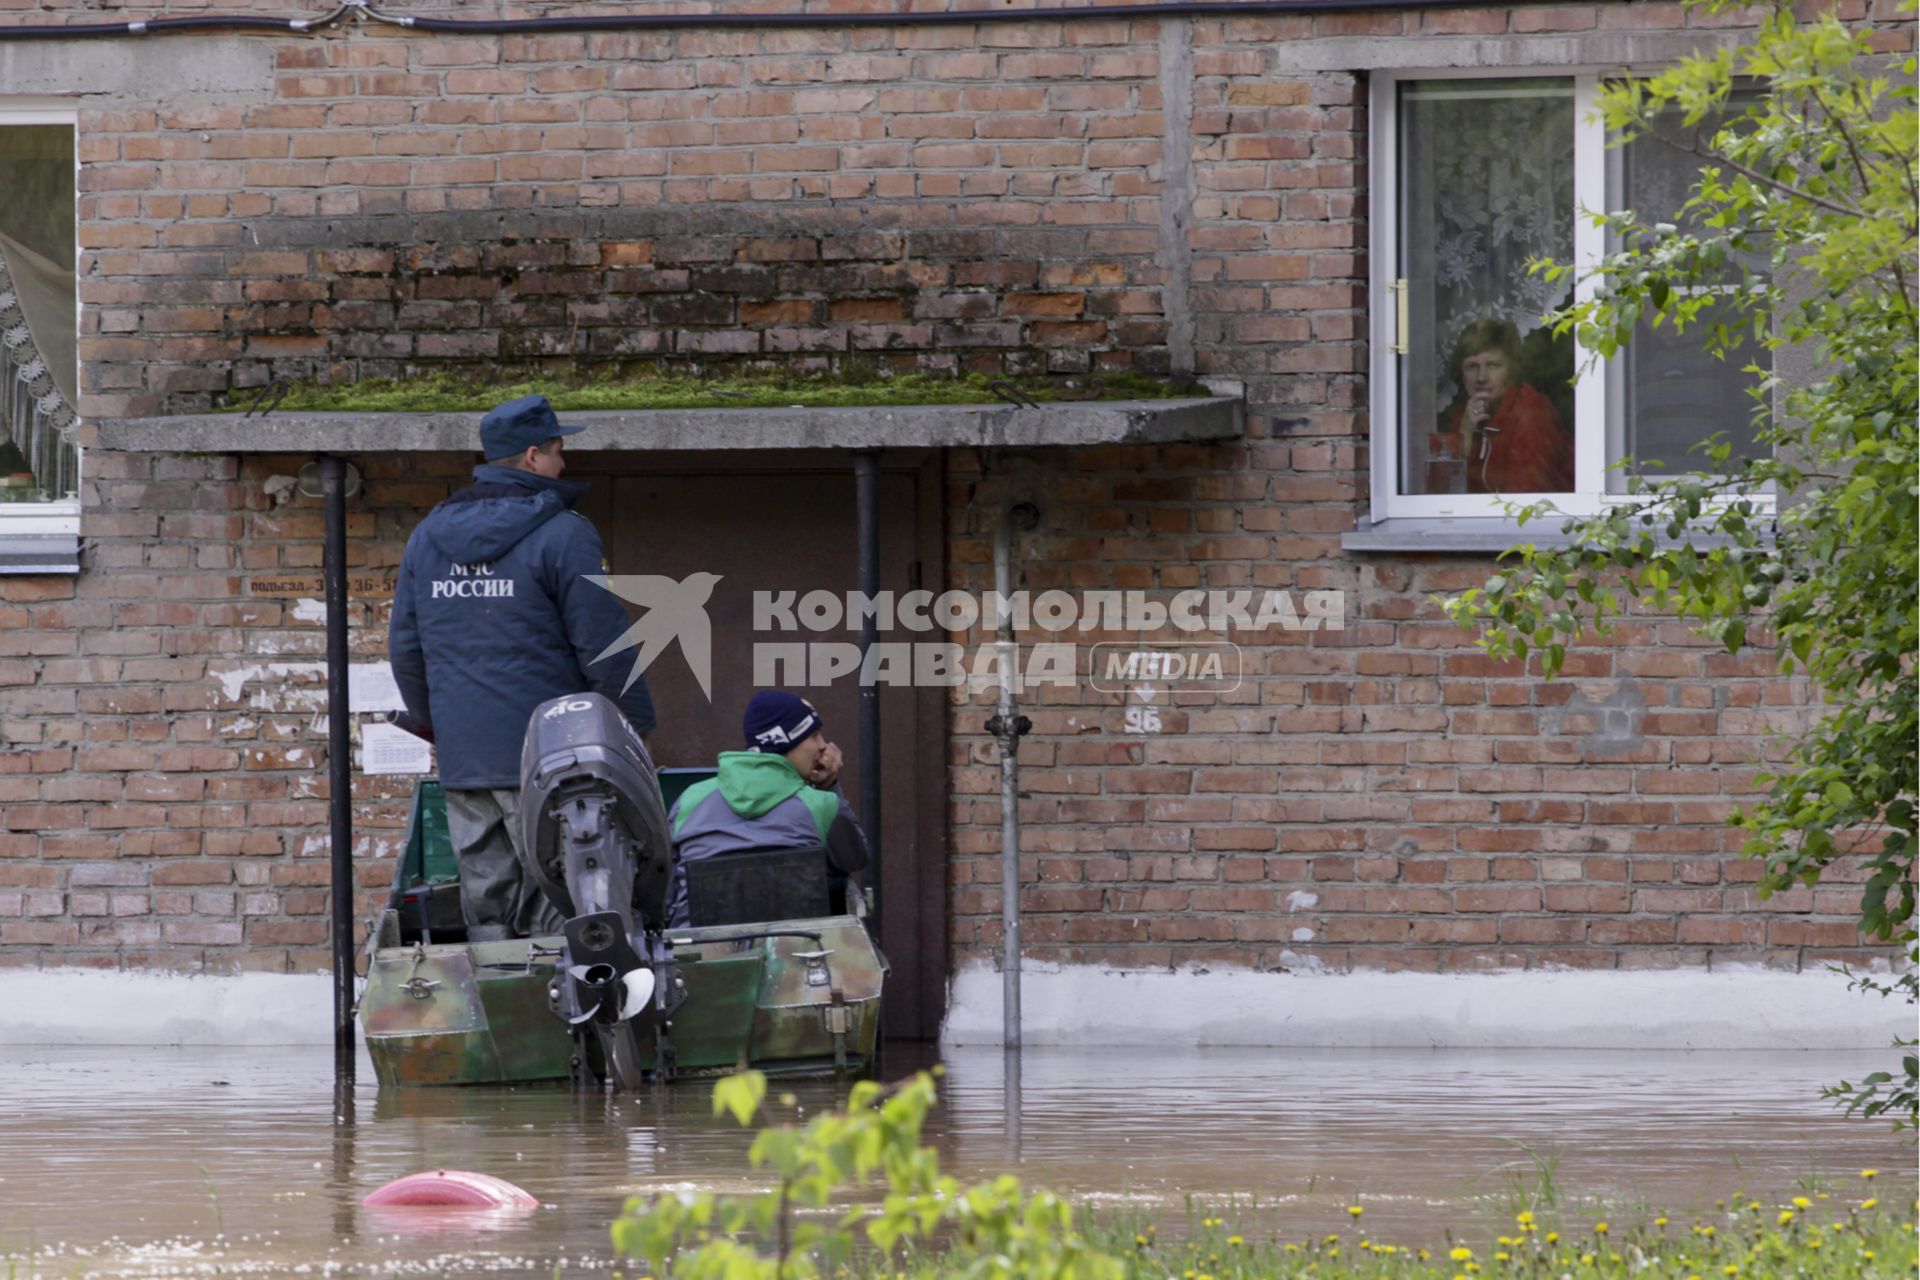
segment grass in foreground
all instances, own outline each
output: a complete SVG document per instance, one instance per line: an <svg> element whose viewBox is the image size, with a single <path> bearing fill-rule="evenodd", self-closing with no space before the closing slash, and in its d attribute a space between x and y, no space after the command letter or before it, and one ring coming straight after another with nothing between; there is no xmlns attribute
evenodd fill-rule
<svg viewBox="0 0 1920 1280"><path fill-rule="evenodd" d="M858 369L842 373L814 375L775 371L712 378L653 372L616 376L545 376L489 381L447 372L402 379L377 379L342 385L296 384L273 407L273 412L479 412L523 395L546 395L558 411L773 407L851 407L989 403L1004 402L994 383L1041 403L1079 400L1154 399L1208 394L1193 383L1173 384L1131 373L1060 379L1030 378L996 379L977 374L941 376L917 372L889 375ZM226 411L242 413L254 404L254 393L240 393Z"/></svg>
<svg viewBox="0 0 1920 1280"><path fill-rule="evenodd" d="M1837 1198L1819 1203L1802 1196L1780 1206L1741 1196L1706 1215L1660 1217L1634 1224L1597 1223L1563 1231L1523 1210L1507 1232L1483 1244L1467 1237L1417 1247L1375 1240L1365 1232L1362 1206L1352 1206L1352 1230L1305 1240L1255 1239L1238 1234L1220 1217L1203 1217L1183 1239L1161 1242L1153 1226L1126 1236L1092 1226L1087 1238L1103 1253L1121 1260L1117 1275L1130 1280L1498 1280L1617 1280L1659 1277L1677 1280L1756 1280L1793 1276L1807 1280L1861 1280L1913 1276L1917 1265L1914 1223L1901 1221L1869 1194L1846 1203ZM926 1269L908 1269L906 1275L928 1279L963 1274L930 1257Z"/></svg>
<svg viewBox="0 0 1920 1280"><path fill-rule="evenodd" d="M1769 1280L1886 1280L1913 1276L1918 1266L1910 1187L1897 1190L1898 1206L1881 1206L1870 1169L1854 1194L1822 1191L1775 1205L1744 1195L1717 1204L1713 1213L1576 1226L1522 1207L1504 1231L1455 1237L1418 1247L1372 1239L1364 1230L1364 1205L1350 1206L1350 1231L1303 1240L1250 1238L1210 1215L1163 1243L1155 1226L1091 1220L1058 1196L1005 1175L965 1188L940 1170L938 1154L921 1142L922 1123L935 1098L935 1069L887 1087L865 1081L853 1086L846 1111L816 1115L804 1126L777 1123L762 1073L749 1071L716 1082L714 1108L758 1129L749 1159L774 1178L770 1190L750 1195L679 1192L630 1201L611 1229L615 1249L635 1263L623 1280L1175 1280ZM783 1095L778 1106L793 1114L796 1100Z"/></svg>

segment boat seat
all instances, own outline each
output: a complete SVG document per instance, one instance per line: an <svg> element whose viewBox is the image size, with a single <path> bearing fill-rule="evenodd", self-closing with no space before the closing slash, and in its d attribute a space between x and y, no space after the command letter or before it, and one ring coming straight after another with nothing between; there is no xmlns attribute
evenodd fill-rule
<svg viewBox="0 0 1920 1280"><path fill-rule="evenodd" d="M685 863L690 927L697 928L819 918L832 915L827 856L824 846L740 850Z"/></svg>

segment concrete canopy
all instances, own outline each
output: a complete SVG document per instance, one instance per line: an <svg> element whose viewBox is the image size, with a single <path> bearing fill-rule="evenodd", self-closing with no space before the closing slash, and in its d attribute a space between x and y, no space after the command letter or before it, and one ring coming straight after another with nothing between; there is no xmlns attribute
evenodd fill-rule
<svg viewBox="0 0 1920 1280"><path fill-rule="evenodd" d="M561 420L588 428L568 442L573 449L672 451L694 450L1027 447L1208 441L1238 438L1244 431L1244 403L1233 396L1146 401L1068 401L1032 407L992 404L814 408L723 408L561 412ZM99 420L92 424L90 446L115 451L182 453L287 453L459 452L476 450L478 412L372 413L308 412L249 417L223 414Z"/></svg>

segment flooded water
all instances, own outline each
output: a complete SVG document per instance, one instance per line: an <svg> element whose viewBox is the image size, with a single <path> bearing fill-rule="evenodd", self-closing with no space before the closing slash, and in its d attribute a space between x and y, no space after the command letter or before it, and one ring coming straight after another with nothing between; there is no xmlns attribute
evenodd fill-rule
<svg viewBox="0 0 1920 1280"><path fill-rule="evenodd" d="M1363 1203L1374 1239L1429 1243L1448 1225L1470 1231L1504 1221L1514 1187L1549 1180L1569 1218L1703 1207L1735 1190L1783 1195L1869 1167L1912 1170L1914 1148L1882 1127L1840 1119L1816 1096L1819 1084L1874 1069L1876 1054L1037 1049L1020 1062L1016 1107L1000 1052L951 1053L943 1105L930 1127L949 1170L966 1180L1010 1167L1103 1210L1136 1210L1175 1226L1190 1195L1215 1206L1236 1195L1259 1201L1228 1216L1252 1229L1294 1237L1346 1226L1345 1205ZM561 1089L423 1090L379 1096L363 1061L358 1085L336 1092L327 1050L0 1049L0 1274L15 1276L481 1275L606 1276L613 1267L606 1226L628 1196L676 1188L752 1188L745 1132L710 1115L708 1086L698 1083L631 1097L576 1097ZM377 1214L358 1205L367 1192L403 1174L442 1166L507 1177L541 1199L543 1209L497 1218ZM824 1083L796 1089L808 1109L832 1105L840 1092ZM886 1064L896 1074L922 1064L895 1053Z"/></svg>

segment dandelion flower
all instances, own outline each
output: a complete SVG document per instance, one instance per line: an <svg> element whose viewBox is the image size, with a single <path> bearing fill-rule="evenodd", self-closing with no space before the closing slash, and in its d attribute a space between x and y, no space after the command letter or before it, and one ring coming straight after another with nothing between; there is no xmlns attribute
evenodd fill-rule
<svg viewBox="0 0 1920 1280"><path fill-rule="evenodd" d="M1870 1197L1860 1203L1860 1209L1867 1210L1874 1208L1877 1204L1877 1198Z"/></svg>
<svg viewBox="0 0 1920 1280"><path fill-rule="evenodd" d="M1871 1180L1878 1176L1878 1169L1864 1169L1860 1171L1860 1177L1865 1180Z"/></svg>
<svg viewBox="0 0 1920 1280"><path fill-rule="evenodd" d="M1511 1257L1509 1253L1503 1251L1497 1252L1493 1255L1495 1261L1504 1262L1510 1261Z"/></svg>
<svg viewBox="0 0 1920 1280"><path fill-rule="evenodd" d="M1778 1215L1777 1224L1784 1227L1791 1224L1795 1218L1795 1214L1790 1210L1784 1210Z"/></svg>
<svg viewBox="0 0 1920 1280"><path fill-rule="evenodd" d="M1347 1212L1356 1219L1361 1216L1364 1212L1363 1206L1357 1205L1348 1206Z"/></svg>
<svg viewBox="0 0 1920 1280"><path fill-rule="evenodd" d="M1668 1218L1663 1216L1654 1218L1654 1225L1658 1227L1664 1227L1668 1225Z"/></svg>
<svg viewBox="0 0 1920 1280"><path fill-rule="evenodd" d="M1801 1196L1793 1198L1791 1202L1797 1209L1805 1210L1811 1207L1811 1202L1807 1197Z"/></svg>
<svg viewBox="0 0 1920 1280"><path fill-rule="evenodd" d="M1580 1261L1582 1265L1589 1266L1593 1265L1596 1260L1595 1255L1590 1253L1583 1253L1580 1257Z"/></svg>
<svg viewBox="0 0 1920 1280"><path fill-rule="evenodd" d="M1545 1238L1547 1244L1552 1245L1557 1244L1559 1240L1559 1236L1557 1232L1548 1232Z"/></svg>
<svg viewBox="0 0 1920 1280"><path fill-rule="evenodd" d="M1606 1221L1595 1222L1593 1230L1596 1235L1606 1235L1609 1229L1609 1225Z"/></svg>
<svg viewBox="0 0 1920 1280"><path fill-rule="evenodd" d="M1522 1211L1515 1216L1516 1223L1524 1227L1530 1225L1534 1222L1534 1215L1529 1211Z"/></svg>
<svg viewBox="0 0 1920 1280"><path fill-rule="evenodd" d="M1470 1259L1473 1255L1471 1249L1465 1246L1455 1246L1450 1253L1450 1258L1455 1261L1464 1261Z"/></svg>

